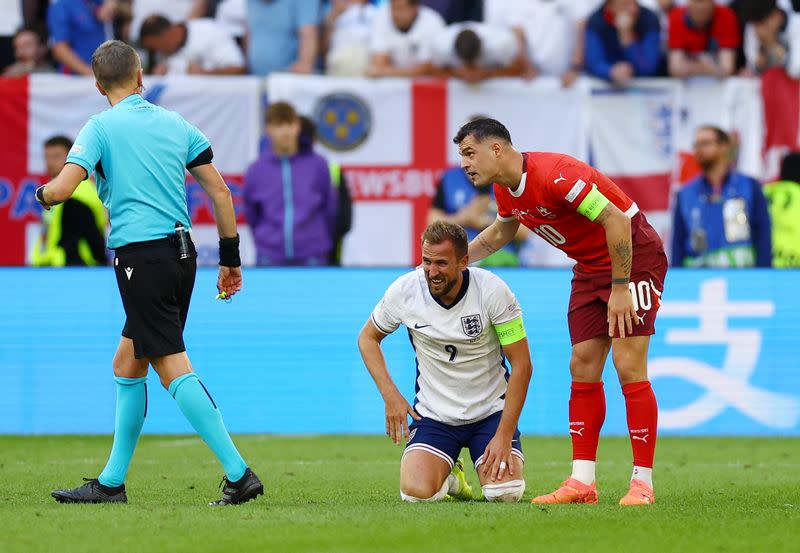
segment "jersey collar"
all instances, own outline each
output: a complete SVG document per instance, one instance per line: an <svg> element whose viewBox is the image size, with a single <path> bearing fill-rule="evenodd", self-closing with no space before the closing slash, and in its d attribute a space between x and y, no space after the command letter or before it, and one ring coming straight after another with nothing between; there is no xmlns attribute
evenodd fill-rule
<svg viewBox="0 0 800 553"><path fill-rule="evenodd" d="M445 309L449 310L458 304L461 300L466 295L469 286L470 274L468 268L462 272L462 284L458 294L454 300L452 304L448 305L444 304L439 298L432 296L434 300L439 305Z"/></svg>
<svg viewBox="0 0 800 553"><path fill-rule="evenodd" d="M516 190L509 189L509 193L514 197L518 198L521 197L524 192L526 184L527 170L527 153L523 153L522 168L522 174L520 182Z"/></svg>

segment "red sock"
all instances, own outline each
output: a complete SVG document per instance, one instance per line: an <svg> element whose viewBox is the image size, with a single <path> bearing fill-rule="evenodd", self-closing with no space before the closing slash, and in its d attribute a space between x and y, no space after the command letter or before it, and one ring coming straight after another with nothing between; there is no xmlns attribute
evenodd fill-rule
<svg viewBox="0 0 800 553"><path fill-rule="evenodd" d="M603 382L594 383L572 382L569 404L569 429L573 446L573 460L582 460L595 461L600 431L606 415L606 407Z"/></svg>
<svg viewBox="0 0 800 553"><path fill-rule="evenodd" d="M649 381L630 383L622 387L623 393L625 397L627 413L627 420L633 452L634 466L652 468L656 443L658 411L657 402Z"/></svg>

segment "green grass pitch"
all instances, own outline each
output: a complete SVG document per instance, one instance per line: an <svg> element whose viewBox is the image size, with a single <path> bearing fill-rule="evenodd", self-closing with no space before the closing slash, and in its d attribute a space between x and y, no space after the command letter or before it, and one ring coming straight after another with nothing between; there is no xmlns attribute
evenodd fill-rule
<svg viewBox="0 0 800 553"><path fill-rule="evenodd" d="M655 475L657 503L649 508L621 508L616 503L625 491L630 469L630 446L626 438L601 439L598 469L600 505L531 506L530 497L550 490L569 474L569 438L524 438L527 490L523 502L514 505L479 502L411 505L398 501L399 448L379 436L288 436L248 435L235 438L242 452L266 484L265 495L246 505L213 510L205 502L219 497L220 468L198 438L146 436L140 442L127 483L128 505L57 505L48 493L55 487L78 485L81 477L97 476L110 448L110 436L0 437L0 552L203 552L207 551L342 552L491 552L546 551L591 553L611 551L662 552L761 552L800 551L800 439L718 438L660 438ZM469 480L477 486L474 470L468 468Z"/></svg>

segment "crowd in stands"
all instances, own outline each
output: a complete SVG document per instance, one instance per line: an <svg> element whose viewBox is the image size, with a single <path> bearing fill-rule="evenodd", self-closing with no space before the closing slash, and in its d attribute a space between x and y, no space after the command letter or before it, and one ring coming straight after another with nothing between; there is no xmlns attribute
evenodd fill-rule
<svg viewBox="0 0 800 553"><path fill-rule="evenodd" d="M800 78L800 0L273 0L0 0L0 74L9 78L42 71L90 76L92 51L108 37L127 41L139 47L150 74L252 74L264 76L274 72L316 73L345 76L451 77L474 83L491 77L514 76L531 79L541 75L557 77L568 87L583 73L623 86L635 77L754 76L777 66ZM671 260L676 266L800 266L800 153L785 157L780 182L764 185L731 169L732 140L721 128L698 128L694 148L702 173L683 187L675 198ZM254 237L259 265L324 265L337 263L342 239L350 227L350 198L342 170L313 151L314 124L281 101L267 107L265 147L245 175L243 207ZM70 205L47 225L38 258L41 263L96 264L87 245L97 242L75 232L97 231L96 207L86 198ZM476 191L459 167L443 172L428 220L447 218L466 227L471 237L490 224L497 212L490 190ZM485 261L490 265L523 265L528 237L523 231L512 244ZM57 137L45 150L62 157L69 138Z"/></svg>
<svg viewBox="0 0 800 553"><path fill-rule="evenodd" d="M472 83L495 76L557 76L568 87L582 73L623 85L634 77L755 75L771 67L784 67L791 76L800 76L800 0L294 0L0 0L0 75L13 76L45 71L90 75L91 54L106 38L122 39L140 47L148 74L251 74L264 76L274 72L318 73L353 76L436 76L460 78Z"/></svg>

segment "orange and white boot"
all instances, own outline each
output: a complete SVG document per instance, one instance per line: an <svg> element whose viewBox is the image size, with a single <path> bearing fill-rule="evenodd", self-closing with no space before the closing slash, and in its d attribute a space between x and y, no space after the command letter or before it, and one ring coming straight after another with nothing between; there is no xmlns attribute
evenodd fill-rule
<svg viewBox="0 0 800 553"><path fill-rule="evenodd" d="M655 503L655 497L653 489L644 482L634 478L630 483L630 488L626 495L620 500L619 504L624 506L637 505L647 505Z"/></svg>
<svg viewBox="0 0 800 553"><path fill-rule="evenodd" d="M572 503L595 504L599 501L595 481L590 485L585 484L574 478L569 478L554 492L536 497L532 499L531 503L536 504L568 504Z"/></svg>

